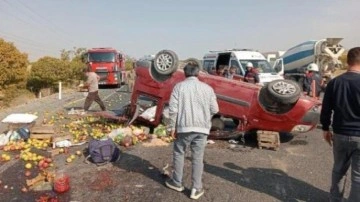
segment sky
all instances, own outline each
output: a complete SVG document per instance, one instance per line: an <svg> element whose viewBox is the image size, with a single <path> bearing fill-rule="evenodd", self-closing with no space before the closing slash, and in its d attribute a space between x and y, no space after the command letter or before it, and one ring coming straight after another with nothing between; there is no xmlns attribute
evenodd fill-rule
<svg viewBox="0 0 360 202"><path fill-rule="evenodd" d="M342 45L348 48L360 45L360 24L358 11L360 0L220 0L101 0L0 0L0 37L12 42L23 52L28 53L30 61L34 61L44 56L60 57L60 50L76 47L92 48L97 47L113 47L132 57L139 58L145 55L154 54L163 49L169 49L175 51L181 60L189 57L202 58L204 54L211 50L220 50L234 48L252 48L263 52L270 51L286 50L298 44L308 40L315 40L330 37L337 37L344 38Z"/></svg>

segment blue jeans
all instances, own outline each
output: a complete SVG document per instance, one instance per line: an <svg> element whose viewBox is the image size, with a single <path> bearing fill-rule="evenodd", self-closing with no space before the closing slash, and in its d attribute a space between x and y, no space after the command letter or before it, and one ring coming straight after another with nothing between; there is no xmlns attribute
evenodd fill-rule
<svg viewBox="0 0 360 202"><path fill-rule="evenodd" d="M330 201L342 201L343 199L344 181L345 175L351 164L351 187L350 194L348 200L350 202L360 202L360 137L340 135L338 134L334 134L333 139L333 146L334 164L332 174L332 183L330 193Z"/></svg>
<svg viewBox="0 0 360 202"><path fill-rule="evenodd" d="M181 134L177 134L177 137L174 143L173 160L174 171L173 172L173 179L174 183L180 186L182 183L184 163L185 153L187 146L191 145L190 146L192 158L192 187L198 190L202 188L202 177L204 165L203 162L203 157L207 139L207 135L198 133L183 133Z"/></svg>

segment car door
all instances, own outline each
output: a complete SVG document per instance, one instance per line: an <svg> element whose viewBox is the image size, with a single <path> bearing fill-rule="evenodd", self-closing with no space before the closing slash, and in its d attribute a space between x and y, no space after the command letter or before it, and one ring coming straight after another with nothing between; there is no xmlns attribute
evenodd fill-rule
<svg viewBox="0 0 360 202"><path fill-rule="evenodd" d="M284 59L280 58L276 60L274 64L273 69L276 71L278 75L283 76L284 74L284 67L283 60Z"/></svg>

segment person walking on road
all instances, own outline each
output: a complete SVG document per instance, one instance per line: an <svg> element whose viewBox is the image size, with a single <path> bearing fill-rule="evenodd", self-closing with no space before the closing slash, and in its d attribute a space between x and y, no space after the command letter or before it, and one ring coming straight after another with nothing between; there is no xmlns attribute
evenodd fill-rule
<svg viewBox="0 0 360 202"><path fill-rule="evenodd" d="M93 102L94 101L98 103L102 111L106 111L106 108L103 102L99 96L98 91L98 82L100 78L99 77L96 73L91 70L91 68L86 68L85 67L84 72L87 78L87 80L84 85L83 88L87 88L88 90L88 94L85 100L84 106L84 110L87 111L88 111L90 107Z"/></svg>
<svg viewBox="0 0 360 202"><path fill-rule="evenodd" d="M134 85L136 78L136 71L135 73L136 64L134 61L133 64L132 68L128 73L127 75L128 79L128 91L131 92L133 91Z"/></svg>
<svg viewBox="0 0 360 202"><path fill-rule="evenodd" d="M202 177L204 165L203 160L204 152L208 134L209 134L211 126L211 119L218 111L218 105L214 91L210 86L200 81L197 77L200 70L196 64L189 63L184 67L184 71L186 79L180 83L176 84L172 92L169 105L170 121L169 127L170 127L172 137L175 138L173 154L173 165L174 169L172 178L165 182L166 186L172 189L180 192L184 190L182 183L184 164L185 152L187 147L190 146L192 158L192 186L190 198L197 199L201 197L204 193L202 182Z"/></svg>
<svg viewBox="0 0 360 202"><path fill-rule="evenodd" d="M333 148L334 163L332 173L332 181L330 191L330 201L343 201L344 187L345 183L343 183L346 177L347 171L351 165L351 188L348 200L350 202L360 202L360 46L349 50L347 57L347 62L349 67L347 72L331 80L327 86L323 100L321 115L321 121L324 138ZM329 126L332 122L332 128L334 133L330 132Z"/></svg>

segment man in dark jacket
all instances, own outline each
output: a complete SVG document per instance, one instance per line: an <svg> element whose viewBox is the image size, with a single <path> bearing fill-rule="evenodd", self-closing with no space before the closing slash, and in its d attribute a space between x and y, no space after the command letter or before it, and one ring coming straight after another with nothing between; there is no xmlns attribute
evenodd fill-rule
<svg viewBox="0 0 360 202"><path fill-rule="evenodd" d="M314 93L316 97L319 97L321 92L322 86L322 79L319 73L319 69L317 64L313 63L308 65L307 70L308 71L306 74L303 85L303 90L305 93L306 94L310 96ZM312 83L315 81L315 88L313 89ZM314 92L312 91L316 91Z"/></svg>
<svg viewBox="0 0 360 202"><path fill-rule="evenodd" d="M260 82L259 76L258 73L251 62L248 62L246 66L247 68L247 70L244 76L244 81L247 82L256 84Z"/></svg>
<svg viewBox="0 0 360 202"><path fill-rule="evenodd" d="M351 188L348 200L350 202L360 202L360 47L350 49L347 56L347 62L349 66L348 71L332 80L331 80L327 86L323 101L321 116L321 121L324 139L332 146L333 145L334 164L332 172L332 182L330 192L330 201L342 201L343 199L344 189L342 188L344 176L351 165ZM329 127L331 122L334 134L330 132Z"/></svg>

